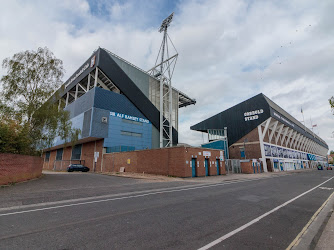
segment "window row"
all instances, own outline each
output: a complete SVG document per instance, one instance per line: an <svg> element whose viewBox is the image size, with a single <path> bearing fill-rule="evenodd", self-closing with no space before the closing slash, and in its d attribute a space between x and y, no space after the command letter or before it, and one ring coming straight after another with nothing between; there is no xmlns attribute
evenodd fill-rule
<svg viewBox="0 0 334 250"><path fill-rule="evenodd" d="M138 137L142 137L142 133L139 133L127 131L121 131L121 135L129 136Z"/></svg>
<svg viewBox="0 0 334 250"><path fill-rule="evenodd" d="M79 160L81 159L82 145L83 144L76 144L72 149L71 161L72 160ZM63 148L59 148L61 149L57 149L56 154L56 161L59 161L63 159ZM47 162L49 162L50 156L50 151L49 151L45 153L45 157L44 161Z"/></svg>
<svg viewBox="0 0 334 250"><path fill-rule="evenodd" d="M131 120L123 119L122 118L122 122L126 123L133 124L141 126L144 125L140 122Z"/></svg>

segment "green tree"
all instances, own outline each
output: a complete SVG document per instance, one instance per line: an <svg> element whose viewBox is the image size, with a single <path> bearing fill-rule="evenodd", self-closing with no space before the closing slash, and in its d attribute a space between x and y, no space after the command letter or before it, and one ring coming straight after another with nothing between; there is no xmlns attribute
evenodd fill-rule
<svg viewBox="0 0 334 250"><path fill-rule="evenodd" d="M0 138L5 137L5 133L16 135L12 137L17 143L12 144L7 141L8 151L18 153L24 153L37 154L40 149L51 146L55 137L59 136L66 141L73 140L78 137L78 130L72 130L68 112L58 107L57 96L56 90L62 85L62 78L64 74L63 64L61 60L56 58L46 46L45 48L40 48L36 51L25 51L14 54L13 57L4 59L2 64L3 68L7 70L7 74L1 77L2 91L0 98L0 118L2 121L2 130L4 134L2 135L0 130ZM11 128L15 122L15 129Z"/></svg>

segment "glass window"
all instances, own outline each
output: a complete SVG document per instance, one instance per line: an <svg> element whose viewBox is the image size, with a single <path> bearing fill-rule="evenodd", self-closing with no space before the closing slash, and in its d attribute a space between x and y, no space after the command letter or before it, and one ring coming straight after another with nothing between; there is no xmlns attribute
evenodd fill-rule
<svg viewBox="0 0 334 250"><path fill-rule="evenodd" d="M45 162L48 162L50 157L50 151L49 151L45 153Z"/></svg>
<svg viewBox="0 0 334 250"><path fill-rule="evenodd" d="M133 146L115 146L111 147L107 147L106 152L107 153L119 152L130 151L134 151L135 149L135 147Z"/></svg>
<svg viewBox="0 0 334 250"><path fill-rule="evenodd" d="M59 149L57 149L56 158L56 160L62 160L63 152L63 148Z"/></svg>
<svg viewBox="0 0 334 250"><path fill-rule="evenodd" d="M125 131L121 131L121 135L131 136L131 132Z"/></svg>
<svg viewBox="0 0 334 250"><path fill-rule="evenodd" d="M72 155L71 160L80 160L81 158L81 154L82 144L79 144L75 145L72 149Z"/></svg>
<svg viewBox="0 0 334 250"><path fill-rule="evenodd" d="M142 137L142 134L140 133L135 133L133 131L131 135L135 137Z"/></svg>
<svg viewBox="0 0 334 250"><path fill-rule="evenodd" d="M142 123L137 121L130 120L124 119L122 119L122 122L132 124L138 125L142 126Z"/></svg>
<svg viewBox="0 0 334 250"><path fill-rule="evenodd" d="M138 137L142 137L142 134L141 133L137 133L128 131L121 131L121 135L129 136Z"/></svg>

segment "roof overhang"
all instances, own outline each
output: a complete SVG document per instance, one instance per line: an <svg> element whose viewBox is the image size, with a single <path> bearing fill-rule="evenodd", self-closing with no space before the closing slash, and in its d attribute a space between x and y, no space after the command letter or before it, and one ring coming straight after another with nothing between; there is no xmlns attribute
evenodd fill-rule
<svg viewBox="0 0 334 250"><path fill-rule="evenodd" d="M81 144L93 141L104 139L105 138L93 137L85 137L85 138L77 140L74 145ZM68 143L60 144L49 148L43 149L43 152L54 150L61 148L71 147L73 143L69 142Z"/></svg>
<svg viewBox="0 0 334 250"><path fill-rule="evenodd" d="M193 104L196 104L196 100L189 97L180 91L175 89L178 92L179 96L179 108L185 107Z"/></svg>

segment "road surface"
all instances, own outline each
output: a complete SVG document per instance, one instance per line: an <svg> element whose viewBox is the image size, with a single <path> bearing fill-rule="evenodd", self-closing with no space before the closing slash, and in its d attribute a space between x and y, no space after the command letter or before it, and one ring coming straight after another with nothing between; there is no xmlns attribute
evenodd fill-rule
<svg viewBox="0 0 334 250"><path fill-rule="evenodd" d="M0 189L0 249L201 249L284 249L291 243L317 210L332 193L334 186L334 171L314 171L274 176L270 178L236 180L226 181L215 176L215 182L199 182L189 179L182 181L158 182L86 173L47 174L40 179Z"/></svg>

